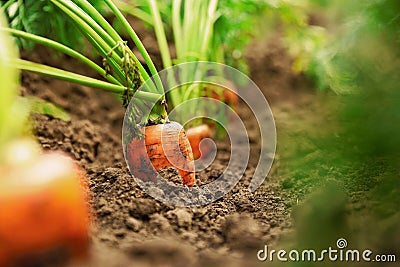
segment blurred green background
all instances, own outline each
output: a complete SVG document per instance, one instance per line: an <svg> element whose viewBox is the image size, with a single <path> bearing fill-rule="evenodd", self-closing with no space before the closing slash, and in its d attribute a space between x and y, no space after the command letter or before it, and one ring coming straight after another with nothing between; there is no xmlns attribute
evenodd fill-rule
<svg viewBox="0 0 400 267"><path fill-rule="evenodd" d="M316 118L310 119L299 118L298 122L291 125L295 131L285 135L280 141L282 154L282 164L289 169L284 171L282 187L290 194L297 195L301 202L292 200L288 205L292 207L296 230L294 247L324 249L330 246L336 249L336 239L345 238L348 242L348 248L363 250L369 248L374 254L395 254L399 261L400 233L400 216L399 212L400 196L400 75L400 2L395 0L372 1L313 1L314 9L323 20L330 42L311 52L309 65L304 69L322 89L329 88L337 94L322 98L317 108ZM341 266L364 265L356 263L335 263ZM292 266L313 266L313 263L296 263ZM315 266L329 263L314 263Z"/></svg>

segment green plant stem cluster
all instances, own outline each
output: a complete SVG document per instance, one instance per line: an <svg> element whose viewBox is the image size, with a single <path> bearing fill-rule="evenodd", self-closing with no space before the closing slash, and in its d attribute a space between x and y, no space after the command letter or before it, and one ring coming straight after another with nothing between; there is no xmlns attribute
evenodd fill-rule
<svg viewBox="0 0 400 267"><path fill-rule="evenodd" d="M128 99L124 99L125 106L130 101L130 97L134 96L134 104L138 107L134 110L142 111L142 124L161 123L167 121L167 116L165 106L154 103L161 103L165 99L163 86L158 76L155 66L138 36L112 0L104 0L104 2L124 27L138 49L154 78L154 82L146 83L143 90L137 91L143 82L150 79L149 74L127 44L95 7L86 0L76 0L70 1L56 0L49 1L71 20L103 59L103 66L98 65L87 57L76 50L53 40L33 34L14 29L2 28L2 30L10 33L17 37L22 38L45 45L71 56L85 64L104 77L108 81L103 81L52 67L19 59L12 60L12 65L20 69L68 81L101 89L120 94ZM140 114L132 114L137 118Z"/></svg>

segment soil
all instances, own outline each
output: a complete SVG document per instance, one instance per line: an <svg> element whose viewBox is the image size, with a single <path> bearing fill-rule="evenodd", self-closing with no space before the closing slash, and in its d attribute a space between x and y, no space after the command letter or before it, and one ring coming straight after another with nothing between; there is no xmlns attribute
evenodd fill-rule
<svg viewBox="0 0 400 267"><path fill-rule="evenodd" d="M286 195L281 186L281 178L279 174L280 158L279 148L270 174L262 186L252 194L247 189L258 159L257 155L253 155L243 177L233 190L214 203L202 207L190 208L177 208L165 205L148 196L138 185L130 174L124 161L121 142L121 128L124 112L118 99L112 94L23 72L21 92L25 95L35 95L59 105L70 113L72 120L67 122L44 115L33 115L33 128L38 140L46 150L60 150L72 156L86 171L90 190L91 224L90 238L91 242L89 265L96 266L249 266L258 265L256 254L266 244L273 246L282 239L291 235L293 221L290 215L291 210L286 203L289 196L293 202L297 196ZM291 60L285 53L279 41L267 44L263 41L252 45L248 60L251 67L251 76L261 89L272 106L279 133L280 129L285 129L285 120L290 112L296 112L296 108L306 106L313 102L314 94L305 78L291 72ZM24 53L23 56L37 61L87 74L93 74L68 57L55 57L39 47L32 53ZM230 155L228 142L220 141L217 157L212 166L197 174L200 183L210 182L221 174ZM259 148L259 136L256 123L245 107L241 106L239 113L245 120L253 150ZM177 172L171 168L162 172L172 180L177 179Z"/></svg>

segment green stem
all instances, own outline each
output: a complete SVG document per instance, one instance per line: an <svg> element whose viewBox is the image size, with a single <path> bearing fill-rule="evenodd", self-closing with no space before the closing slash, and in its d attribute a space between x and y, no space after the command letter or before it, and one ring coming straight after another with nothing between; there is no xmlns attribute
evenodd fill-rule
<svg viewBox="0 0 400 267"><path fill-rule="evenodd" d="M154 19L154 24L155 32L159 47L164 67L164 68L168 68L172 66L171 58L168 45L167 40L162 22L158 8L155 0L148 0L150 5L152 15Z"/></svg>
<svg viewBox="0 0 400 267"><path fill-rule="evenodd" d="M92 78L82 75L41 64L35 63L28 61L20 59L16 59L11 61L11 65L16 68L19 69L39 74L79 84L96 88L115 93L122 94L126 89L126 87L106 82ZM140 91L136 91L134 96L143 100L154 101L158 101L162 95L154 93Z"/></svg>
<svg viewBox="0 0 400 267"><path fill-rule="evenodd" d="M87 38L92 44L100 54L105 59L110 50L111 52L111 47L94 31L90 25L89 25L82 19L67 7L63 5L63 1L59 0L49 0L58 7L68 16L75 22L77 26L80 30ZM122 62L120 57L112 50L112 55L108 59L112 68L116 73L119 82L123 84L126 81L125 76L120 66Z"/></svg>
<svg viewBox="0 0 400 267"><path fill-rule="evenodd" d="M139 68L139 72L143 79L144 80L146 80L150 78L150 77L146 70L137 58L135 54L130 50L129 51L128 50L129 54L132 57L136 64ZM105 26L107 30L108 28L109 30L110 31L114 31L112 27L111 26L108 22L104 20L104 18L103 17L104 22L103 20L102 24L106 24L109 26ZM146 87L149 91L153 91L151 87L150 89L147 85ZM116 34L119 35L116 32L112 34ZM93 15L96 16L98 15ZM154 91L156 91L155 89Z"/></svg>
<svg viewBox="0 0 400 267"><path fill-rule="evenodd" d="M180 11L181 9L181 1L183 0L175 0L173 1L172 12L172 24L174 37L174 41L177 55L181 55L183 51L182 44L182 39L183 41L182 34L181 15Z"/></svg>
<svg viewBox="0 0 400 267"><path fill-rule="evenodd" d="M163 94L164 92L162 84L159 76L153 62L150 57L142 42L140 40L136 33L132 28L129 23L118 8L116 6L113 2L112 0L104 0L114 14L122 24L125 28L135 44L145 61L148 66L152 76L154 76L156 84L156 88L158 92ZM145 76L145 80L147 80Z"/></svg>
<svg viewBox="0 0 400 267"><path fill-rule="evenodd" d="M164 68L168 68L172 66L172 62L167 40L164 29L157 3L155 0L148 0L151 10L152 15L154 19L154 27L157 40L158 44L161 54ZM172 90L168 92L169 96L169 100L172 102L172 106L177 106L180 102L180 98L181 96L179 90ZM176 80L173 74L167 77L170 88L176 84Z"/></svg>
<svg viewBox="0 0 400 267"><path fill-rule="evenodd" d="M205 31L204 33L203 40L200 51L203 54L207 53L207 49L210 45L213 29L213 25L216 19L215 17L215 13L218 1L219 0L211 0L211 2L207 11L207 13L208 13L206 17L207 19L205 27Z"/></svg>
<svg viewBox="0 0 400 267"><path fill-rule="evenodd" d="M16 1L14 0L9 0L9 1L2 6L1 6L0 10L5 13L8 8Z"/></svg>
<svg viewBox="0 0 400 267"><path fill-rule="evenodd" d="M72 12L93 29L103 41L107 43L110 47L112 47L116 44L118 40L114 40L92 17L95 14L84 12L78 5L71 1L64 1L58 0L59 3L63 4L66 8ZM83 3L83 1L77 1L75 2L79 2ZM117 56L121 57L122 55L120 54Z"/></svg>
<svg viewBox="0 0 400 267"><path fill-rule="evenodd" d="M183 53L184 49L183 47L184 39L182 35L182 29L181 12L182 0L173 0L172 5L172 23L174 40L176 51L177 59L178 59L182 58L179 56ZM181 103L181 97L182 97L180 89L173 88L173 89L169 91L169 98L171 101L173 106L175 107Z"/></svg>
<svg viewBox="0 0 400 267"><path fill-rule="evenodd" d="M192 4L192 1L190 0L186 0L183 8L184 10L182 24L183 33L186 34L190 32L189 29L190 22L192 18L191 12L190 8ZM178 55L178 58L181 58L186 56L186 52L189 51L190 51L188 45L188 39L190 38L183 38L182 42L183 44L183 53L185 54Z"/></svg>
<svg viewBox="0 0 400 267"><path fill-rule="evenodd" d="M88 1L84 0L77 0L78 5L79 5L83 8L85 12L80 12L77 6L73 7L77 14L89 24L87 25L91 25L94 29L101 37L105 36L108 41L109 47L114 47L117 42L122 42L123 40L119 35L113 28L104 18ZM145 80L149 78L148 74L136 56L133 52L129 51L130 55L134 60L139 69L140 74ZM125 56L120 54L119 56Z"/></svg>
<svg viewBox="0 0 400 267"><path fill-rule="evenodd" d="M154 26L154 22L153 17L144 11L138 8L133 4L129 3L131 2L126 2L119 0L116 2L117 7L124 13L130 14L131 15L148 24L152 26Z"/></svg>
<svg viewBox="0 0 400 267"><path fill-rule="evenodd" d="M6 32L10 33L14 36L22 38L33 41L36 43L48 46L56 50L64 53L80 61L88 66L104 77L112 83L119 85L123 85L111 75L107 74L106 71L91 60L85 56L74 50L62 44L52 40L22 31L8 28L0 28L0 30Z"/></svg>
<svg viewBox="0 0 400 267"><path fill-rule="evenodd" d="M97 29L97 33L101 36L106 35L109 40L112 39L114 40L110 43L110 47L115 47L117 42L122 42L122 38L119 35L113 28L95 8L86 0L76 0L79 6L83 7L84 11L80 16L87 21L89 25L93 26ZM150 78L147 72L141 63L137 58L135 54L129 49L128 52L130 57L134 60L136 65L138 66L140 75L141 75L144 81ZM151 91L157 91L150 88L147 83L145 86L146 90ZM120 57L116 58L118 64L122 64L119 61ZM128 85L132 88L132 83ZM113 52L111 56L113 58Z"/></svg>
<svg viewBox="0 0 400 267"><path fill-rule="evenodd" d="M78 5L91 17L101 26L101 28L105 30L112 38L115 42L122 41L123 41L121 37L120 36L110 24L87 0L79 0L81 1L77 1Z"/></svg>

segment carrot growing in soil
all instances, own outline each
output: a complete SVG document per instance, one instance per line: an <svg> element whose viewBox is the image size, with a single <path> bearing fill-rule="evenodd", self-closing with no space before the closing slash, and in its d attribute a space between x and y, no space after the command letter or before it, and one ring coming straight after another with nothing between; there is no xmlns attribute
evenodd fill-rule
<svg viewBox="0 0 400 267"><path fill-rule="evenodd" d="M172 67L172 63L181 63L197 61L206 61L217 62L229 65L238 69L245 73L250 73L244 55L244 49L254 37L260 36L260 28L265 25L266 12L279 6L266 1L246 0L248 1L226 0L222 1L214 0L199 1L195 0L149 0L145 1L123 0L115 0L123 11L141 20L154 29L161 52L164 68ZM181 90L170 91L168 97L172 102L173 107L189 99L204 96L216 99L226 103L236 110L239 100L235 84L227 78L219 81L231 90L209 84L189 89L189 85ZM205 124L209 125L217 138L225 135L225 131L215 123L201 119L190 125L185 125L185 129L189 130L192 125ZM165 33L164 26L173 34L173 39L176 50L176 58L171 58ZM230 119L225 113L218 117L222 118L224 123ZM188 134L189 138L199 138ZM203 108L195 106L197 110ZM216 73L221 74L219 78L223 77L222 73ZM192 144L197 144L193 139ZM199 149L192 146L193 150ZM194 74L189 72L188 76Z"/></svg>
<svg viewBox="0 0 400 267"><path fill-rule="evenodd" d="M2 28L2 30L8 32L17 37L45 45L71 56L85 64L94 70L108 81L103 81L52 67L19 59L13 61L12 65L17 68L52 77L109 91L121 95L124 107L128 107L131 100L133 107L129 115L132 127L128 137L132 139L130 143L144 143L145 147L153 147L156 139L152 137L154 125L169 125L166 107L164 89L153 62L138 36L112 0L104 0L104 2L124 27L144 59L154 79L149 83L145 83L143 90L138 90L143 83L151 77L146 70L119 34L95 8L86 0L65 1L61 0L50 0L50 2L69 18L74 23L103 59L103 66L99 65L81 53L56 41L15 29ZM144 174L147 172L135 172L144 166L140 164L143 152L129 151L131 172ZM163 160L161 158L167 158L166 151L159 150L160 160L151 157L151 163L159 168L169 166L174 167L171 162ZM194 169L189 169L190 175L181 172L185 185L194 185ZM193 160L192 152L188 142L181 142L188 147L182 150L187 154L186 165L191 165L190 161ZM154 180L147 177L136 177L145 180ZM173 144L164 144L158 143L158 146L168 146ZM183 134L180 139L184 140L187 136ZM177 138L168 142L178 142ZM17 4L24 4L16 0ZM128 145L128 150L133 147ZM172 127L164 127L169 130ZM157 139L157 143L163 141ZM146 154L151 152L147 149ZM190 180L185 178L191 176Z"/></svg>
<svg viewBox="0 0 400 267"><path fill-rule="evenodd" d="M162 1L158 0L147 0L147 5L140 9L140 3L133 1L115 0L123 11L138 18L153 27L155 32L162 57L162 61L165 68L169 68L175 63L181 63L201 61L207 61L225 63L227 58L232 62L232 55L242 54L239 50L243 49L244 45L248 43L249 37L245 42L237 41L247 35L251 28L254 32L252 23L256 20L251 19L255 8L266 5L249 1L244 4L239 1L230 1L206 0L202 1L192 0L183 1L179 0ZM178 89L169 91L167 96L173 107L192 99L200 97L210 97L226 103L236 110L239 100L234 83L224 78L222 73L218 70L214 70L219 77L214 77L228 88L208 84L189 84ZM198 145L202 139L207 138L225 136L225 131L214 121L199 118L189 124L185 124L185 128L192 133L188 135L196 159L200 157L200 153ZM172 58L170 54L167 39L165 34L164 25L168 26L172 29L176 51L176 57ZM182 80L196 80L195 71L188 70ZM217 119L223 124L227 122L227 115L221 109ZM195 105L194 109L200 113L206 107ZM248 10L248 6L253 13L249 15L244 15L242 10ZM203 155L207 154L211 149L204 149ZM229 37L234 34L235 38L226 38L229 31ZM184 118L180 118L180 123L185 123ZM237 16L229 16L233 12ZM159 10L163 11L162 17ZM237 53L232 53L234 48ZM204 125L209 125L208 130ZM225 42L229 39L229 45ZM196 127L201 124L204 127ZM163 22L161 17L166 18ZM243 57L240 62L243 63Z"/></svg>
<svg viewBox="0 0 400 267"><path fill-rule="evenodd" d="M213 35L213 25L218 16L216 9L218 4L218 0L209 0L203 1L189 0L185 1L177 0L173 0L171 6L172 12L171 21L166 22L172 25L174 36L174 41L176 48L176 58L172 59L169 49L165 32L158 5L156 0L147 0L150 10L152 21L150 21L154 28L161 54L164 68L169 68L175 63L181 63L199 61L207 61ZM187 84L168 92L168 98L171 102L171 107L176 107L180 104L192 99L204 96L204 89L207 87L202 84ZM194 158L197 159L201 157L199 146L202 139L212 137L212 130L200 118L190 125L185 125L187 128L187 135L194 154ZM187 75L183 79L187 81L192 81L196 80L196 71L188 70L181 75ZM127 5L123 5L124 11L133 15L143 14L143 12L135 12L136 9ZM203 156L209 153L210 149L204 149ZM191 108L198 110L205 107L196 106ZM183 116L180 123L185 123ZM143 15L138 17L143 20ZM187 113L185 110L181 113Z"/></svg>
<svg viewBox="0 0 400 267"><path fill-rule="evenodd" d="M183 128L179 123L173 122L169 123L148 126L143 129L144 139L133 139L128 146L127 153L127 159L130 169L133 170L134 175L140 177L147 177L149 180L156 181L157 171L162 169L166 166L174 166L178 168L178 171L182 178L183 184L189 186L193 186L195 183L194 164L192 150ZM153 170L152 166L154 167L155 171Z"/></svg>

